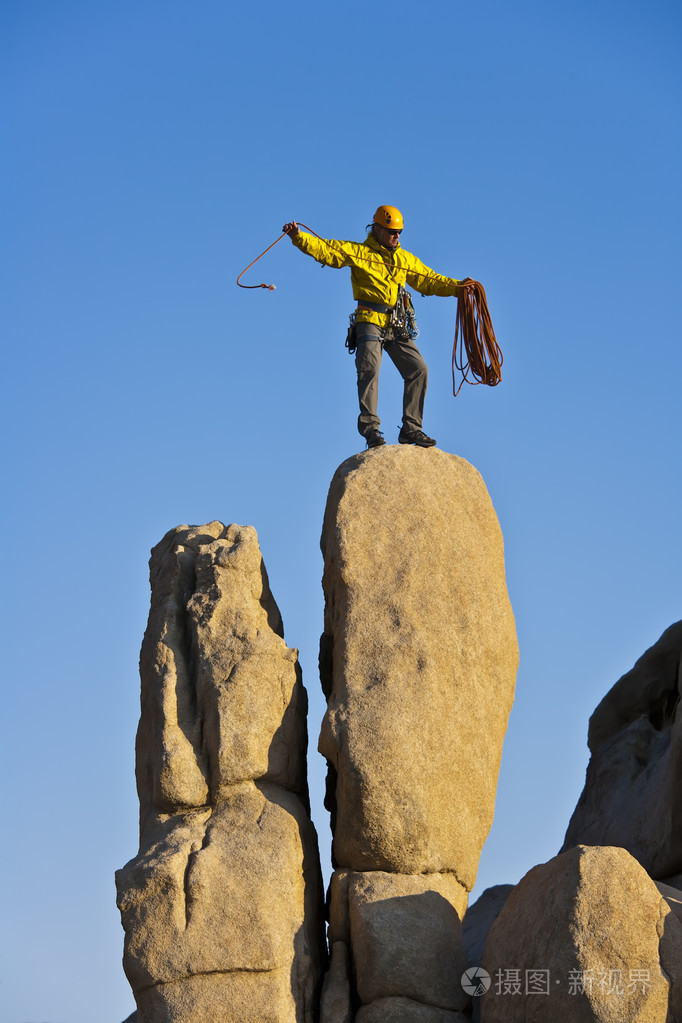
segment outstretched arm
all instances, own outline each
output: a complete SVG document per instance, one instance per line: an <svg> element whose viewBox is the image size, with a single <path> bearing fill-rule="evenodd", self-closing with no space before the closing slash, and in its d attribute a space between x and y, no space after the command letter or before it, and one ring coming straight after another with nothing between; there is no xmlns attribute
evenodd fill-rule
<svg viewBox="0 0 682 1023"><path fill-rule="evenodd" d="M458 296L461 281L438 274L410 253L410 264L407 269L407 283L423 295Z"/></svg>
<svg viewBox="0 0 682 1023"><path fill-rule="evenodd" d="M352 265L354 255L359 248L357 243L333 240L327 240L300 230L299 226L294 220L285 224L282 229L284 233L288 234L294 245L306 254L311 256L323 265L335 268Z"/></svg>

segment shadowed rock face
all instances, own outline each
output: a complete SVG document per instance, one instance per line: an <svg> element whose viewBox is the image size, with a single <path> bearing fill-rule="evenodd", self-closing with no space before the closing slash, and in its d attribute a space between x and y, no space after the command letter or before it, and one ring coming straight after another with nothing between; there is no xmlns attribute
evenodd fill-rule
<svg viewBox="0 0 682 1023"><path fill-rule="evenodd" d="M590 720L588 742L591 753L584 789L569 825L562 852L577 844L622 846L635 857L652 877L661 879L682 871L682 713L680 709L680 692L682 684L682 621L668 628L661 637L614 686L595 710Z"/></svg>
<svg viewBox="0 0 682 1023"><path fill-rule="evenodd" d="M306 699L295 652L285 645L280 616L269 587L254 529L215 522L199 527L180 527L167 535L151 554L151 610L141 653L141 715L136 748L141 837L139 854L117 873L118 901L126 934L124 967L137 998L139 1023L252 1021L313 1021L321 962L320 881L316 836L309 819L306 773Z"/></svg>
<svg viewBox="0 0 682 1023"><path fill-rule="evenodd" d="M330 487L323 529L325 628L321 643L321 679L328 703L318 746L329 762L328 805L332 813L334 874L331 885L329 937L333 958L322 999L322 1023L383 1023L460 1020L467 1001L460 980L465 965L461 923L476 875L480 853L492 821L502 743L513 698L518 655L514 623L506 589L501 531L485 487L477 471L462 459L435 449L387 446L354 456L339 467Z"/></svg>
<svg viewBox="0 0 682 1023"><path fill-rule="evenodd" d="M492 925L504 906L514 886L510 884L501 884L486 889L474 904L468 907L463 923L462 935L466 955L467 965L477 967L482 962L485 942Z"/></svg>

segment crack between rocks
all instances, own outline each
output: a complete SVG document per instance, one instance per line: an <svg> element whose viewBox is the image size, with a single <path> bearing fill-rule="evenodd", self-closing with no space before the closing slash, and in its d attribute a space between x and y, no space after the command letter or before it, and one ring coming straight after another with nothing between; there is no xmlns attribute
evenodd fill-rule
<svg viewBox="0 0 682 1023"><path fill-rule="evenodd" d="M202 976L229 976L235 974L267 974L275 972L282 967L276 967L271 969L259 968L242 967L231 970L210 970L197 972L173 979L164 980L160 980L154 983L143 986L137 989L139 993L149 991L162 986L182 983L195 977Z"/></svg>
<svg viewBox="0 0 682 1023"><path fill-rule="evenodd" d="M397 871L383 867L369 868L359 868L337 865L334 870L344 870L351 871L355 873L382 873L390 875L413 877L447 876L453 877L459 886L466 892L467 896L470 895L473 888L468 888L455 871L451 870L429 871L411 872Z"/></svg>
<svg viewBox="0 0 682 1023"><path fill-rule="evenodd" d="M666 918L673 913L662 895L659 907L659 913L656 928L659 939L658 954L658 963L660 971L662 975L668 983L668 1002L672 1001L673 991L675 980L674 976L666 970L665 953L662 947L664 938L665 922ZM669 1007L669 1017L670 1023L677 1023L678 1018ZM669 912L664 912L667 906Z"/></svg>
<svg viewBox="0 0 682 1023"><path fill-rule="evenodd" d="M208 834L208 825L212 816L212 811L209 807L209 813L203 824L203 833L201 843L199 847L195 849L196 841L193 845L188 856L187 864L185 869L183 883L185 917L185 931L189 925L191 918L191 908L190 876L198 855L202 851L206 848L209 843Z"/></svg>
<svg viewBox="0 0 682 1023"><path fill-rule="evenodd" d="M426 1002L408 995L398 994L381 995L367 1003L363 1003L363 1007L376 1004L381 1001L389 998L400 999L404 1001L412 1003L418 1006L423 1006L454 1014L460 1013L464 1010L454 1008L450 1005L443 1005L437 1002Z"/></svg>
<svg viewBox="0 0 682 1023"><path fill-rule="evenodd" d="M190 609L192 600L197 596L197 559L202 550L188 543L178 552L179 576L176 584L174 596L177 603L176 625L177 635L177 646L175 653L181 666L177 669L176 686L177 725L191 747L198 770L209 788L209 776L204 754L204 720L200 705L198 687L198 653L196 647L196 635L194 618ZM183 703L183 692L187 703L187 712L189 716L185 719L180 710Z"/></svg>

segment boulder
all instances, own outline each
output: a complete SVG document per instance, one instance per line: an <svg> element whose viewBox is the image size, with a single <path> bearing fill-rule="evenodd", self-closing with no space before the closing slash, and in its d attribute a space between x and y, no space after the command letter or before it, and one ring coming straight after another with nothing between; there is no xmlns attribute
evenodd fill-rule
<svg viewBox="0 0 682 1023"><path fill-rule="evenodd" d="M578 846L531 870L514 889L489 932L482 964L493 979L491 988L480 1000L481 1023L515 1023L531 1019L540 1023L623 1023L624 1019L644 1023L665 1023L679 1018L682 971L682 925L643 868L626 850L619 848Z"/></svg>
<svg viewBox="0 0 682 1023"><path fill-rule="evenodd" d="M330 487L323 528L325 627L321 643L321 676L328 703L318 746L329 762L329 805L332 812L334 865L359 871L387 871L402 874L453 874L467 891L474 885L481 850L492 821L502 744L513 699L518 653L514 622L505 583L502 535L488 494L479 473L462 458L436 449L389 445L351 457L338 468Z"/></svg>
<svg viewBox="0 0 682 1023"><path fill-rule="evenodd" d="M328 940L330 947L337 941L343 942L349 947L351 939L350 932L349 885L354 875L354 871L338 869L332 873L328 891L329 913Z"/></svg>
<svg viewBox="0 0 682 1023"><path fill-rule="evenodd" d="M350 875L348 887L351 944L358 997L365 1005L384 998L401 997L438 1008L450 1010L462 1010L468 1001L460 982L466 964L462 948L461 923L466 907L467 893L453 875L403 875L375 871Z"/></svg>
<svg viewBox="0 0 682 1023"><path fill-rule="evenodd" d="M215 522L200 527L180 527L167 535L151 554L151 615L141 651L141 715L136 747L141 836L139 854L117 873L118 902L125 932L124 968L136 995L139 1019L145 1023L285 1021L307 1023L315 1018L322 957L321 884L316 836L309 818L306 773L306 700L295 653L284 644L281 618L269 588L254 529Z"/></svg>
<svg viewBox="0 0 682 1023"><path fill-rule="evenodd" d="M365 1004L384 998L401 997L450 1010L463 1008L467 1002L459 980L466 965L462 944L462 919L466 911L467 893L452 874L408 875L377 871L363 872L336 870L330 884L329 941L332 948L337 944L351 949L349 973L354 997Z"/></svg>
<svg viewBox="0 0 682 1023"><path fill-rule="evenodd" d="M482 962L484 949L488 934L492 925L504 906L514 886L510 884L501 884L489 888L484 891L474 904L468 907L463 923L462 934L464 949L468 965L477 966Z"/></svg>
<svg viewBox="0 0 682 1023"><path fill-rule="evenodd" d="M587 770L585 786L570 822L562 849L566 850L578 844L620 846L628 850L654 879L682 872L682 713L680 709L680 692L682 684L682 621L667 629L661 637L613 687L594 711L589 723L588 742L591 756Z"/></svg>

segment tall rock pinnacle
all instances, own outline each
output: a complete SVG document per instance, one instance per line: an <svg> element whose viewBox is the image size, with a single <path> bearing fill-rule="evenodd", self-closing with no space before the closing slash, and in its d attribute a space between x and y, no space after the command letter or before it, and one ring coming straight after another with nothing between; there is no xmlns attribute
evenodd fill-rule
<svg viewBox="0 0 682 1023"><path fill-rule="evenodd" d="M330 487L323 529L325 624L320 657L322 683L328 703L318 746L329 763L328 802L332 814L334 874L331 885L330 942L333 960L323 995L323 1023L339 1019L339 993L348 990L348 1002L358 1006L357 1023L426 1019L456 1019L465 1002L460 981L464 961L461 944L461 921L492 819L503 739L513 698L518 652L514 622L505 584L502 534L480 474L463 459L436 449L388 446L351 457L339 467Z"/></svg>
<svg viewBox="0 0 682 1023"><path fill-rule="evenodd" d="M118 900L125 932L124 966L138 1004L138 1023L227 1023L313 1023L321 959L320 902L321 887L316 837L308 813L306 766L306 699L295 652L284 644L280 614L271 593L254 529L214 522L198 527L181 526L169 533L153 551L150 566L152 590L151 608L141 654L141 711L136 754L140 817L140 853L117 873Z"/></svg>

